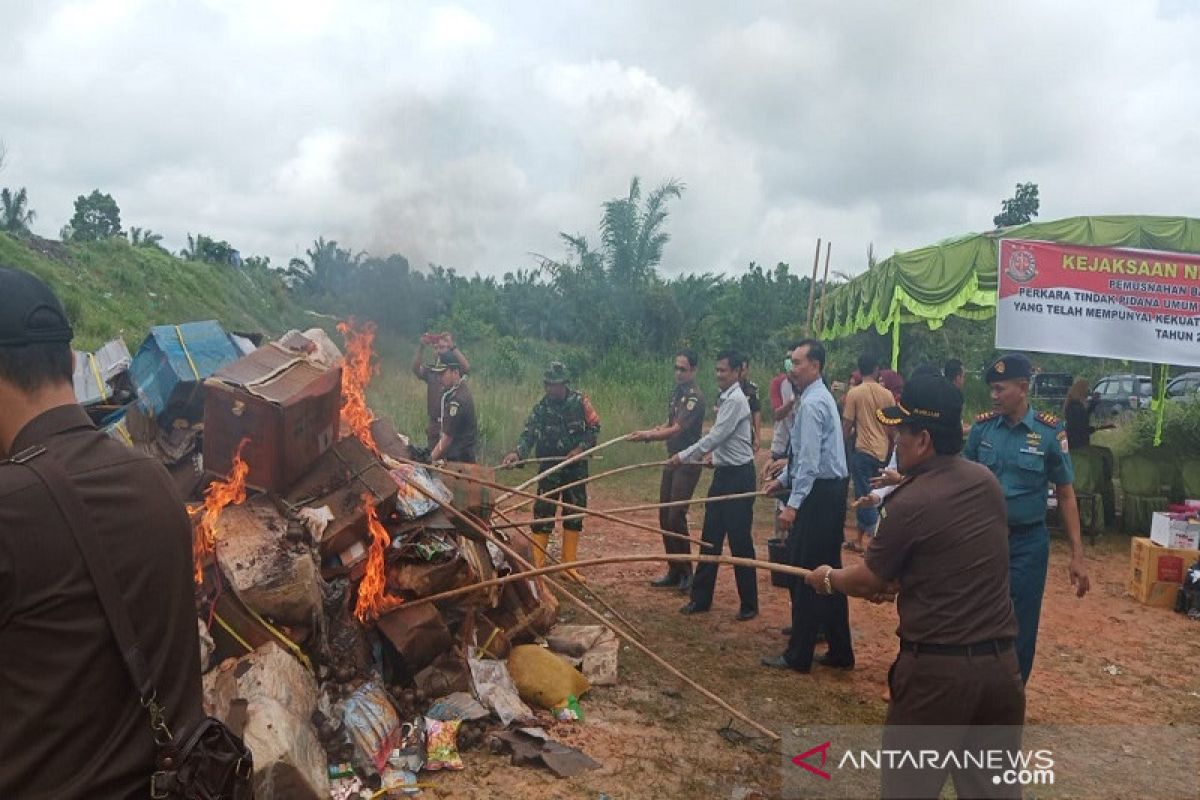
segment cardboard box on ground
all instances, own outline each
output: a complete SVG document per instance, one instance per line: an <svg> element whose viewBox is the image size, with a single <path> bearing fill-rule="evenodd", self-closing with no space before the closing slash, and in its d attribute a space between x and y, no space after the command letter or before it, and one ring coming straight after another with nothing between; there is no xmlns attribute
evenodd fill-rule
<svg viewBox="0 0 1200 800"><path fill-rule="evenodd" d="M513 582L436 603L402 605L365 624L354 613L370 545L365 502L370 502L391 543L385 550L386 593L411 601L522 569L408 487L415 480L487 523L493 494L467 478L495 479L492 470L478 465L450 465L466 477L441 480L421 469L384 464L383 457L407 458L407 440L383 419L371 425L379 455L340 424L342 354L321 330L294 332L254 349L245 336L229 336L215 322L154 328L125 372L100 371L110 391L96 392L96 378L76 380L88 392L89 411L108 434L163 461L199 521L204 488L215 479L225 480L240 446L248 490L245 502L221 509L215 528L215 550L203 565L199 612L204 648L206 710L223 719L235 705L246 712L245 738L254 753L257 798L329 798L331 766L348 762L366 783L400 774L386 763L394 747L414 748L426 711L461 707L436 700L472 693L483 700L490 717L466 719L457 733L461 745L480 745L488 727L531 721L536 715L508 688L506 659L514 646L543 640L557 622L557 601L541 578ZM578 626L553 632L549 642L598 685L616 682L616 639L602 626ZM99 393L105 401L124 397L127 404L113 408L94 400ZM114 387L130 382L123 396Z"/></svg>

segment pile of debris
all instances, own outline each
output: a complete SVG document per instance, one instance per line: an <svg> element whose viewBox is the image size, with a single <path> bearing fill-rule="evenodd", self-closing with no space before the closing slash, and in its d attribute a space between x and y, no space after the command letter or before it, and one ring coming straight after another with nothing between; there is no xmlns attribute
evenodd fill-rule
<svg viewBox="0 0 1200 800"><path fill-rule="evenodd" d="M120 340L77 359L76 392L108 434L163 460L189 505L194 523L198 607L206 712L237 725L254 755L257 798L379 797L384 792L416 792L418 771L462 768L458 750L483 745L490 730L534 723L533 701L548 719L581 719L577 698L592 684L615 683L617 642L602 626L556 626L557 602L541 578L517 580L429 603L417 600L524 570L529 551L514 539L503 549L461 522L458 511L487 526L494 497L476 480L494 481L492 470L475 465L449 465L460 477L438 477L412 461L407 439L365 407L364 390L370 375L370 335L346 330L348 357L321 330L293 331L275 341L226 334L215 322L156 327L132 359ZM542 763L564 776L599 765L528 727L488 739L491 748L510 747L522 764L542 753Z"/></svg>

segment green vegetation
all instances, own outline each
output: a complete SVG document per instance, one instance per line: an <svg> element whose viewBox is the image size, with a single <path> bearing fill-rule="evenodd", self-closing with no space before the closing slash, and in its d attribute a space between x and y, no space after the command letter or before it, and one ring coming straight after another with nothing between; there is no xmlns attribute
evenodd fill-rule
<svg viewBox="0 0 1200 800"><path fill-rule="evenodd" d="M184 262L152 246L133 246L121 236L94 242L64 244L35 237L21 238L0 232L0 263L27 270L47 281L60 296L76 331L76 348L94 348L115 335L123 335L132 350L152 325L217 318L227 329L281 333L292 327L310 327L321 322L300 308L289 295L279 274L265 269L241 269L202 262Z"/></svg>

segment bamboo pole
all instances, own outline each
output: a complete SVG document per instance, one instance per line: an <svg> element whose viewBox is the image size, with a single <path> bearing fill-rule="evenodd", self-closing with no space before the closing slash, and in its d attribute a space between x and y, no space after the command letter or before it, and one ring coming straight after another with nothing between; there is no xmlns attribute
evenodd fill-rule
<svg viewBox="0 0 1200 800"><path fill-rule="evenodd" d="M825 259L824 272L821 291L819 309L817 318L816 329L817 334L822 329L824 320L826 295L828 286L828 280L830 261L831 242L827 242Z"/></svg>
<svg viewBox="0 0 1200 800"><path fill-rule="evenodd" d="M525 578L530 578L565 570L621 563L629 563L646 561L691 562L722 564L738 567L749 567L777 572L805 579L812 572L805 568L754 559L721 555L659 554L634 554L610 556L567 562L495 578L475 584L444 591L437 594L406 601L405 605L409 606L448 599Z"/></svg>
<svg viewBox="0 0 1200 800"><path fill-rule="evenodd" d="M604 513L612 515L623 513L628 513L697 504L706 504L720 501L753 498L767 495L760 491L755 491L735 494L713 496L660 503L637 505L603 510ZM510 527L514 524L535 524L549 522L559 519L563 521L581 519L590 514L599 514L599 511L589 510L583 513L565 514L559 517L537 518L519 523L492 526L496 529L502 529Z"/></svg>
<svg viewBox="0 0 1200 800"><path fill-rule="evenodd" d="M644 633L601 596L590 586L580 583L580 587L585 589L590 596L623 624L639 638L644 638ZM516 531L529 543L531 547L542 551L545 557L553 564L563 563L556 559L518 524ZM502 511L496 510L497 515L508 522L512 521Z"/></svg>
<svg viewBox="0 0 1200 800"><path fill-rule="evenodd" d="M816 245L808 303L805 329L807 334L811 336L812 330L817 273L819 265L821 245L821 239L818 237Z"/></svg>
<svg viewBox="0 0 1200 800"><path fill-rule="evenodd" d="M569 457L527 480L505 494L496 499L497 506L519 491L524 489L545 477L588 457L593 453L628 439L633 432L614 438L583 451L575 456Z"/></svg>
<svg viewBox="0 0 1200 800"><path fill-rule="evenodd" d="M589 605L552 579L546 576L546 582L619 637L625 640L661 667L690 686L704 696L744 723L776 742L782 740L778 734L757 722L673 666L627 632L620 629ZM416 491L436 503L447 512L461 520L486 539L492 542L526 568L532 568L531 564L510 547L495 536L476 521L448 503L444 503L415 482L408 482ZM574 568L575 561L556 566L562 569Z"/></svg>
<svg viewBox="0 0 1200 800"><path fill-rule="evenodd" d="M617 517L602 511L590 511L584 507L546 498L528 492L512 490L514 495L541 500L566 510L590 513L594 516L637 529L684 541L701 546L706 545L702 540ZM409 459L387 456L385 460L417 466L429 471L447 475L494 489L504 490L509 488L500 484L463 473L458 473L434 465L426 464Z"/></svg>
<svg viewBox="0 0 1200 800"><path fill-rule="evenodd" d="M670 462L666 460L624 466L605 471L573 482L560 487L546 494L560 493L564 491L605 477L609 477L632 470L656 466L664 466ZM504 513L514 513L536 501L524 498L521 502L504 509Z"/></svg>
<svg viewBox="0 0 1200 800"><path fill-rule="evenodd" d="M540 463L561 460L562 456L554 456L550 457L544 457L530 458L519 460L511 464L506 465L502 464L495 467L495 469L509 469L533 463ZM589 460L603 460L605 456L600 455L594 456Z"/></svg>

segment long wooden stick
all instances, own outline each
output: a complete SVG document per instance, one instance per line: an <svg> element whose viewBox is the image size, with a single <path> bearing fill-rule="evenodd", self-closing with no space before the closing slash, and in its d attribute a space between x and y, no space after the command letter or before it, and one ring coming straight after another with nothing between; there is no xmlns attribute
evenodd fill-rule
<svg viewBox="0 0 1200 800"><path fill-rule="evenodd" d="M721 555L660 554L633 554L603 557L566 562L500 577L408 601L404 605L409 606L448 599L525 578L531 578L564 570L623 563L650 561L714 563L768 570L802 578L806 578L811 573L808 569L761 560Z"/></svg>
<svg viewBox="0 0 1200 800"><path fill-rule="evenodd" d="M618 514L652 510L696 504L705 504L727 500L745 499L755 497L766 496L763 492L758 491L726 495L722 495L659 503L623 507L603 510L607 514ZM599 510L589 510L583 513L565 514L558 517L537 518L519 523L527 525L552 522L556 519L563 521L581 519L591 514L598 514ZM518 523L513 523L492 526L496 529L504 529Z"/></svg>
<svg viewBox="0 0 1200 800"><path fill-rule="evenodd" d="M614 516L603 511L594 511L589 513L601 519L605 519L619 524L702 546L706 545L702 540ZM447 469L403 458L394 458L389 456L388 459L400 463L407 463L437 473L447 475L494 489L503 490L509 487L464 473L460 474ZM513 490L516 495L543 501L571 512L588 512L588 509L584 507L538 496L528 492Z"/></svg>
<svg viewBox="0 0 1200 800"><path fill-rule="evenodd" d="M569 457L520 484L508 493L500 496L495 503L498 505L506 500L518 491L524 489L545 477L588 457L593 453L628 439L633 433L631 432L622 436L614 438L583 451L575 456Z"/></svg>
<svg viewBox="0 0 1200 800"><path fill-rule="evenodd" d="M806 333L811 336L812 330L817 273L819 265L821 245L821 240L819 237L817 240L809 294L806 321Z"/></svg>
<svg viewBox="0 0 1200 800"><path fill-rule="evenodd" d="M828 286L828 279L830 260L831 242L827 242L826 247L825 261L819 307L815 331L819 332L823 326L825 307L826 294Z"/></svg>
<svg viewBox="0 0 1200 800"><path fill-rule="evenodd" d="M670 664L634 637L618 627L559 583L546 576L546 582L615 634L629 643L661 667L743 722L777 743L781 738L778 734L757 722ZM531 569L532 565L476 521L449 504L435 497L415 482L410 482L410 486L427 498L435 502L446 511L461 520L478 533L494 543L523 566ZM574 562L558 565L559 568L573 568Z"/></svg>
<svg viewBox="0 0 1200 800"><path fill-rule="evenodd" d="M591 587L584 584L580 584L594 601L595 600L639 638L644 638L644 633L601 596ZM551 564L558 564L563 563L555 558L518 524L515 530L536 550L540 550ZM495 513L508 522L513 522L503 512L497 509Z"/></svg>
<svg viewBox="0 0 1200 800"><path fill-rule="evenodd" d="M638 469L657 466L664 466L669 462L666 460L650 462L624 466L605 471L573 482L557 488L548 494L557 493L607 477ZM503 510L507 513L512 513L526 507L536 501L528 499L523 500Z"/></svg>
<svg viewBox="0 0 1200 800"><path fill-rule="evenodd" d="M501 464L496 466L495 469L511 469L533 463L541 463L561 460L562 456L554 456L550 457L542 457L522 459L507 465ZM589 460L602 460L605 458L601 455L593 456Z"/></svg>

